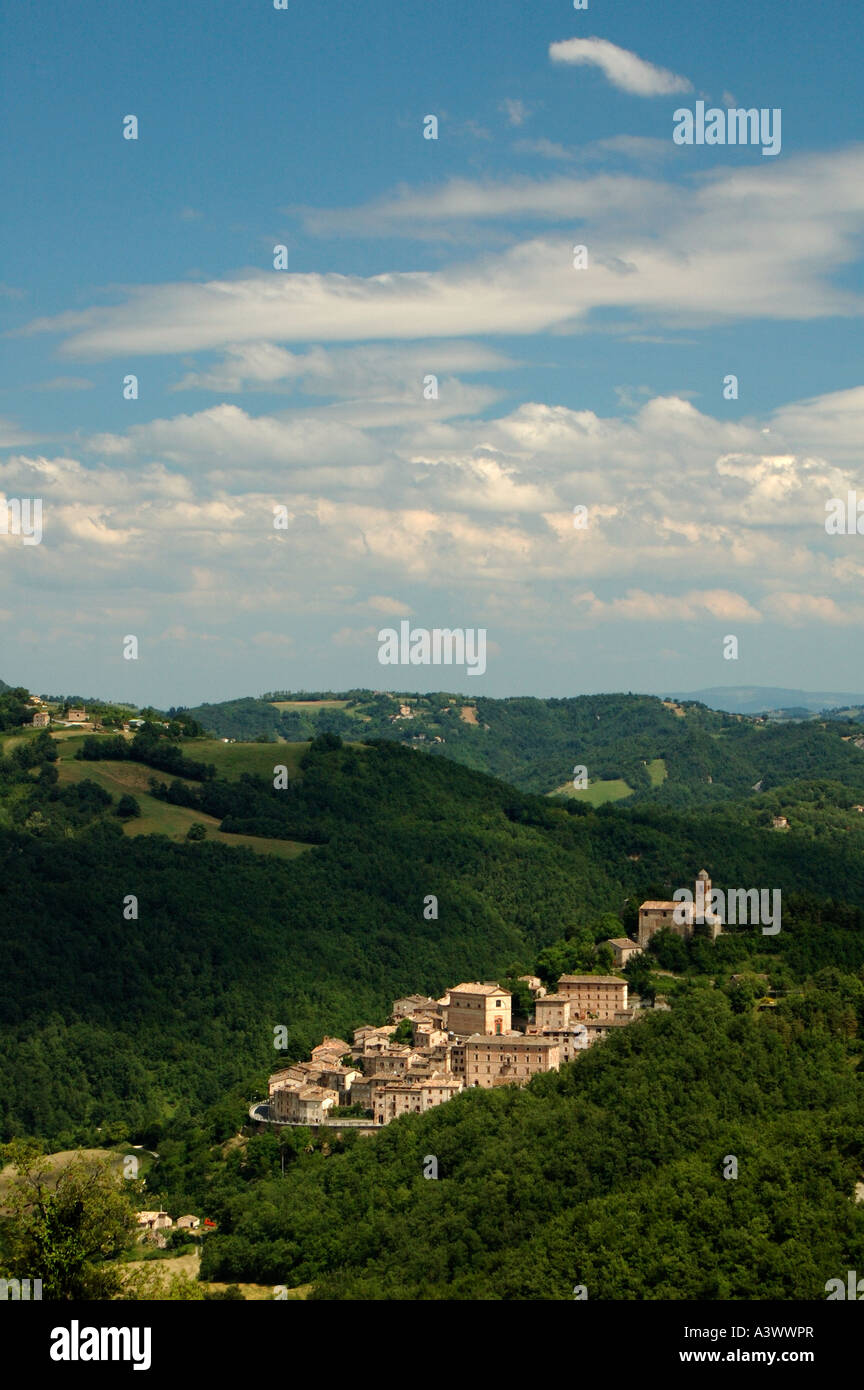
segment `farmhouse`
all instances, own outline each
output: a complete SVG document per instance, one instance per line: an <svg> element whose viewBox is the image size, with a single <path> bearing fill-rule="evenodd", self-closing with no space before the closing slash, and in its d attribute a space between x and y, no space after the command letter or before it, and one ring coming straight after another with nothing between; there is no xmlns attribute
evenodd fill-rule
<svg viewBox="0 0 864 1390"><path fill-rule="evenodd" d="M621 968L627 965L628 961L635 956L641 954L642 948L638 943L628 938L612 938L606 942L612 949L616 967Z"/></svg>

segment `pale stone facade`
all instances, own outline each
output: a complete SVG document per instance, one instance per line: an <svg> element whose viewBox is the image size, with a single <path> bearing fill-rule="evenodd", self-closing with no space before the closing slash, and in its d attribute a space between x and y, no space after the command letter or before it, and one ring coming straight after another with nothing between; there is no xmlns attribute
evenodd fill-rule
<svg viewBox="0 0 864 1390"><path fill-rule="evenodd" d="M580 1052L588 1048L593 1040L586 1024L571 1024L567 1028L559 1029L544 1029L542 1035L546 1039L558 1047L559 1055L559 1064L562 1065L572 1060Z"/></svg>
<svg viewBox="0 0 864 1390"><path fill-rule="evenodd" d="M339 1097L336 1091L318 1085L305 1085L289 1082L285 1082L272 1093L270 1103L270 1112L273 1119L287 1123L320 1125L338 1101Z"/></svg>
<svg viewBox="0 0 864 1390"><path fill-rule="evenodd" d="M558 994L566 996L570 1004L570 1020L583 1022L589 1019L609 1020L618 1012L627 1010L628 987L626 981L614 976L586 975L563 975L558 981Z"/></svg>
<svg viewBox="0 0 864 1390"><path fill-rule="evenodd" d="M430 997L414 994L394 1001L391 1017L398 1024L402 1019L410 1017L414 1014L420 1012L426 1013L440 1011L440 1007L436 1001Z"/></svg>
<svg viewBox="0 0 864 1390"><path fill-rule="evenodd" d="M635 956L641 954L642 948L638 943L628 938L615 938L607 940L607 944L612 948L616 967L623 968Z"/></svg>
<svg viewBox="0 0 864 1390"><path fill-rule="evenodd" d="M487 1088L502 1084L523 1084L535 1074L557 1068L560 1060L559 1048L555 1043L539 1035L510 1034L505 1036L477 1034L465 1040L465 1085Z"/></svg>
<svg viewBox="0 0 864 1390"><path fill-rule="evenodd" d="M357 1028L350 1047L343 1039L327 1037L312 1052L311 1060L293 1063L270 1076L270 1118L277 1124L339 1125L338 1107L359 1105L375 1124L385 1124L405 1113L419 1113L450 1099L467 1085L485 1087L526 1083L534 1074L558 1068L610 1028L630 1021L633 1016L626 1008L627 985L616 977L563 976L557 993L544 996L537 980L536 1020L525 1035L511 1028L511 995L494 983L464 983L453 988L438 1002L417 994L395 1001L392 1017L411 1021L413 1045L395 1041L396 1026ZM612 1009L621 1002L623 1009L602 1023L594 1016ZM349 1051L356 1066L341 1060Z"/></svg>
<svg viewBox="0 0 864 1390"><path fill-rule="evenodd" d="M146 1231L150 1231L170 1228L173 1224L172 1219L168 1213L161 1211L140 1211L137 1215L137 1225Z"/></svg>
<svg viewBox="0 0 864 1390"><path fill-rule="evenodd" d="M444 1024L449 1032L461 1037L467 1037L477 1033L492 1035L501 1035L511 1032L511 995L497 984L473 982L459 985L450 990L447 1004L444 1010Z"/></svg>
<svg viewBox="0 0 864 1390"><path fill-rule="evenodd" d="M464 1087L461 1079L450 1076L434 1074L427 1078L390 1084L374 1088L372 1101L375 1123L386 1124L401 1114L410 1113L424 1113L429 1109L450 1099Z"/></svg>
<svg viewBox="0 0 864 1390"><path fill-rule="evenodd" d="M559 1029L566 1028L570 1022L570 996L561 992L537 1000L535 1004L535 1027L537 1032L543 1032L553 1028Z"/></svg>

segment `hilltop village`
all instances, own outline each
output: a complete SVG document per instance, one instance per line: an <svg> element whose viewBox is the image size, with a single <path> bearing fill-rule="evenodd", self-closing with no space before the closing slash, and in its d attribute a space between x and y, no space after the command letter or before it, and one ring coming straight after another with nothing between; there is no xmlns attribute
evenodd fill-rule
<svg viewBox="0 0 864 1390"><path fill-rule="evenodd" d="M467 1088L525 1084L534 1074L559 1068L579 1053L639 1016L642 1001L628 997L628 982L619 975L563 975L550 995L536 976L521 976L534 1000L534 1020L521 1032L512 1026L512 995L495 982L469 982L454 986L439 999L414 994L394 1001L389 1025L358 1027L350 1044L345 1039L328 1037L312 1050L311 1058L279 1070L270 1077L267 1116L273 1123L317 1126L337 1123L339 1110L362 1110L371 1122L380 1126L405 1113L423 1113ZM656 932L666 927L687 940L699 925L706 927L713 939L720 931L719 919L707 912L700 916L691 905L651 900L639 906L639 939L611 938L608 942L619 970L643 950ZM697 902L710 902L711 882L705 869L696 878Z"/></svg>
<svg viewBox="0 0 864 1390"><path fill-rule="evenodd" d="M328 1036L312 1052L311 1059L280 1070L269 1079L269 1118L277 1123L315 1125L326 1123L333 1109L358 1105L380 1126L405 1113L423 1113L468 1087L524 1084L532 1075L559 1067L613 1029L630 1023L637 1013L628 1004L628 983L618 976L563 975L554 994L547 994L537 977L523 977L534 997L535 1019L523 1033L511 1027L511 994L496 983L460 983L438 1000L416 994L394 1001L390 1025L356 1029L352 1043Z"/></svg>

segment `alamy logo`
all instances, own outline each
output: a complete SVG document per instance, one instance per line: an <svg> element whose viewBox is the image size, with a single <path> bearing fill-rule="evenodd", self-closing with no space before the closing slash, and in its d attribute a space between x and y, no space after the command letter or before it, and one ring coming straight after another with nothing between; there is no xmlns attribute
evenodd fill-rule
<svg viewBox="0 0 864 1390"><path fill-rule="evenodd" d="M151 1328L145 1328L80 1326L78 1320L72 1319L70 1327L55 1327L51 1333L50 1358L55 1361L133 1361L133 1370L149 1370L151 1363Z"/></svg>
<svg viewBox="0 0 864 1390"><path fill-rule="evenodd" d="M28 1301L32 1300L37 1301L42 1300L42 1282L40 1278L32 1280L28 1277L21 1280L17 1278L8 1279L0 1277L0 1301Z"/></svg>
<svg viewBox="0 0 864 1390"><path fill-rule="evenodd" d="M674 112L673 142L679 145L762 145L762 156L775 156L781 152L781 109L710 108L706 113L705 102L700 100L696 104L695 112L687 108L680 108Z"/></svg>
<svg viewBox="0 0 864 1390"><path fill-rule="evenodd" d="M825 1285L827 1301L838 1300L854 1300L861 1301L864 1297L864 1278L858 1279L855 1271L849 1270L847 1274L846 1284L841 1278L829 1279Z"/></svg>
<svg viewBox="0 0 864 1390"><path fill-rule="evenodd" d="M780 931L782 918L781 907L782 893L780 889L734 889L724 890L712 889L706 897L704 880L697 880L694 907L694 895L689 888L676 889L672 899L680 905L673 911L673 920L677 926L686 925L693 920L714 919L717 923L733 925L760 924L764 935L774 935Z"/></svg>
<svg viewBox="0 0 864 1390"><path fill-rule="evenodd" d="M402 620L399 632L392 628L382 629L378 634L378 659L381 664L424 665L465 665L469 676L484 675L486 668L486 629L411 629L409 620Z"/></svg>
<svg viewBox="0 0 864 1390"><path fill-rule="evenodd" d="M0 534L6 535L23 536L23 545L39 545L42 539L42 498L5 499L0 506Z"/></svg>
<svg viewBox="0 0 864 1390"><path fill-rule="evenodd" d="M826 515L825 524L826 534L864 534L864 496L860 499L855 491L849 491L845 500L841 498L831 498L825 504Z"/></svg>

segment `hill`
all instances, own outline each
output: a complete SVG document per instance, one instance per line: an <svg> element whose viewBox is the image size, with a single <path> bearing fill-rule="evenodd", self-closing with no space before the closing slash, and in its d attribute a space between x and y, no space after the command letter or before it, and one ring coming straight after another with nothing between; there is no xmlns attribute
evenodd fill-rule
<svg viewBox="0 0 864 1390"><path fill-rule="evenodd" d="M717 710L735 713L756 715L771 711L799 711L802 717L833 709L864 708L864 695L832 692L807 692L800 690L775 687L745 686L713 687L690 693L676 693L673 698L684 701L697 701Z"/></svg>
<svg viewBox="0 0 864 1390"><path fill-rule="evenodd" d="M254 771L221 778L213 765L193 758L198 739L175 744L149 731L128 743L130 757L116 762L119 739L84 738L75 780L58 775L56 742L43 732L24 740L0 766L0 848L6 867L0 887L0 1136L31 1132L70 1143L94 1137L96 1125L147 1127L185 1109L197 1114L234 1090L257 1094L274 1060L274 1027L286 1025L289 1057L301 1057L323 1033L342 1034L363 1022L384 1018L393 997L417 990L436 994L459 978L490 978L530 966L544 949L566 940L590 962L592 943L634 928L636 904L688 881L703 862L719 881L823 893L864 908L864 817L850 809L850 794L840 782L802 782L697 814L657 806L601 807L551 802L440 758L427 757L387 741L353 747L325 734L304 749L283 789ZM95 778L105 769L148 768L150 795L160 805L212 817L225 835L260 837L304 847L293 859L212 842L174 842L165 835L128 834L118 821L116 796ZM771 816L781 804L794 827L787 835L771 832ZM423 902L437 897L439 917L426 921Z"/></svg>
<svg viewBox="0 0 864 1390"><path fill-rule="evenodd" d="M860 1267L864 1253L864 1208L852 1200L860 1162L864 1099L841 1036L840 1010L818 1022L815 1008L805 1006L809 1029L796 1028L793 1017L742 1014L721 991L694 987L671 1012L639 1020L561 1070L535 1078L525 1089L470 1090L424 1115L403 1116L381 1133L307 1156L289 1135L284 1149L289 1180L279 1178L277 1141L269 1135L258 1141L254 1158L262 1180L250 1185L223 1179L215 1207L221 1228L204 1246L205 1278L313 1285L312 1298L343 1300L568 1300L581 1285L590 1300L824 1299L826 1278ZM430 1154L438 1161L435 1181L423 1177ZM864 986L852 979L857 998L859 1018Z"/></svg>
<svg viewBox="0 0 864 1390"><path fill-rule="evenodd" d="M565 699L460 697L440 692L408 695L352 691L338 698L333 695L287 699L287 692L196 708L185 713L221 738L307 739L325 730L352 739L383 738L450 759L529 791L579 796L593 804L624 797L679 807L741 797L802 777L825 777L842 782L857 794L864 791L864 753L851 740L862 733L854 718L816 720L799 727L794 724L767 727L764 720L715 711L700 703L685 703L641 695L596 695ZM582 792L573 788L573 774L576 767L586 767L589 786Z"/></svg>

